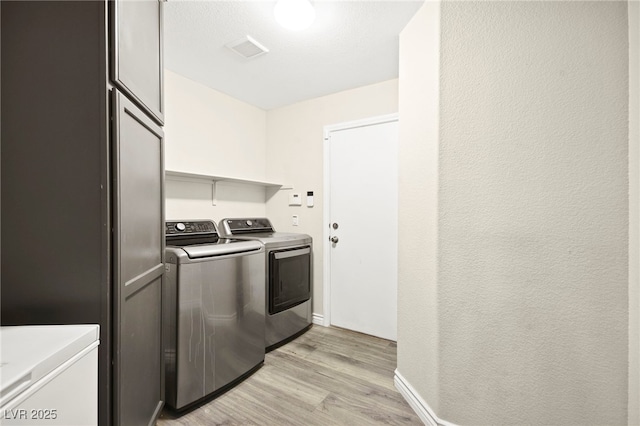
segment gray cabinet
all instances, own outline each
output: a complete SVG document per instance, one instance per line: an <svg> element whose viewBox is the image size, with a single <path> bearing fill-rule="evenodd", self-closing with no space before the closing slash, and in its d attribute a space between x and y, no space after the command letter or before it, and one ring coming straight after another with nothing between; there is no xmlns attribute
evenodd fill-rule
<svg viewBox="0 0 640 426"><path fill-rule="evenodd" d="M159 123L163 123L164 117L162 83L163 79L162 68L162 3L157 0L117 0L111 4L112 29L111 34L112 43L111 56L111 77L116 86L141 107L154 117Z"/></svg>
<svg viewBox="0 0 640 426"><path fill-rule="evenodd" d="M161 303L164 253L163 222L163 157L161 120L162 92L161 56L143 59L144 65L134 62L136 54L110 45L114 28L120 28L120 46L133 43L134 49L147 50L149 45L161 46L161 2L137 2L90 1L0 1L1 81L2 146L0 191L2 208L0 313L2 325L99 323L100 329L98 377L100 426L152 424L163 404L164 395L161 341ZM119 51L118 81L109 81L110 58L115 49ZM131 42L124 43L132 29L137 33ZM148 7L153 12L147 21Z"/></svg>
<svg viewBox="0 0 640 426"><path fill-rule="evenodd" d="M162 406L164 384L163 379L162 346L162 286L164 242L163 187L163 130L122 94L113 92L113 172L114 212L113 216L114 242L115 321L116 327L114 374L120 386L116 391L114 417L119 425L135 425L146 424L157 416Z"/></svg>
<svg viewBox="0 0 640 426"><path fill-rule="evenodd" d="M114 336L113 375L118 387L114 388L113 417L115 423L123 426L149 424L159 415L164 399L164 379L162 356L162 300L164 265L164 179L163 134L161 125L163 121L162 38L162 3L157 0L119 0L109 3L111 20L111 79L116 88L112 93L112 154L113 244Z"/></svg>

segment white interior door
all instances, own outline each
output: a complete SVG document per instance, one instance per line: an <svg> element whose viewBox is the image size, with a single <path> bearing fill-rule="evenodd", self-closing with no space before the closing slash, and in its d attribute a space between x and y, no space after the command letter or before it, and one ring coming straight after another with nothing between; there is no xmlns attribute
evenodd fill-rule
<svg viewBox="0 0 640 426"><path fill-rule="evenodd" d="M392 121L328 131L329 167L329 236L336 242L329 242L329 276L330 324L337 326L392 340L397 340L397 159L398 123L395 117Z"/></svg>

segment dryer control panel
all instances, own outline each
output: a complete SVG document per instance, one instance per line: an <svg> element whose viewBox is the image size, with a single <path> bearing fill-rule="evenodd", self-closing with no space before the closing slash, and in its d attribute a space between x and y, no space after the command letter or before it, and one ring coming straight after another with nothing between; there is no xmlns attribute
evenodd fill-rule
<svg viewBox="0 0 640 426"><path fill-rule="evenodd" d="M240 219L222 219L221 224L228 233L236 235L247 233L256 233L273 232L275 231L269 220L266 218L242 218Z"/></svg>

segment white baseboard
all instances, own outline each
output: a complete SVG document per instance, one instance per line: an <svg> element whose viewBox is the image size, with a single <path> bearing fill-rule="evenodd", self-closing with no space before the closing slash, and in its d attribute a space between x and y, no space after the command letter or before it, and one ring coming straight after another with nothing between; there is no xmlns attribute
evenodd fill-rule
<svg viewBox="0 0 640 426"><path fill-rule="evenodd" d="M324 316L320 314L313 313L312 318L312 323L316 325L324 326Z"/></svg>
<svg viewBox="0 0 640 426"><path fill-rule="evenodd" d="M438 418L437 416L429 406L403 376L395 369L394 382L395 386L401 394L425 425L430 426L455 426L455 425Z"/></svg>

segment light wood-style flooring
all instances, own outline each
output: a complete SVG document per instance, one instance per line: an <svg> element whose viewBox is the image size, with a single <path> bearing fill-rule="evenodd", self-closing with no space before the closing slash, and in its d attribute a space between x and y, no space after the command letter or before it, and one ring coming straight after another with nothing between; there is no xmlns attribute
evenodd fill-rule
<svg viewBox="0 0 640 426"><path fill-rule="evenodd" d="M295 340L267 354L262 368L232 389L204 405L179 417L165 411L157 422L157 426L191 425L237 425L276 426L293 425L297 426L358 425L422 425L421 421L394 387L393 376L396 365L396 343L342 329L313 326L310 330Z"/></svg>

